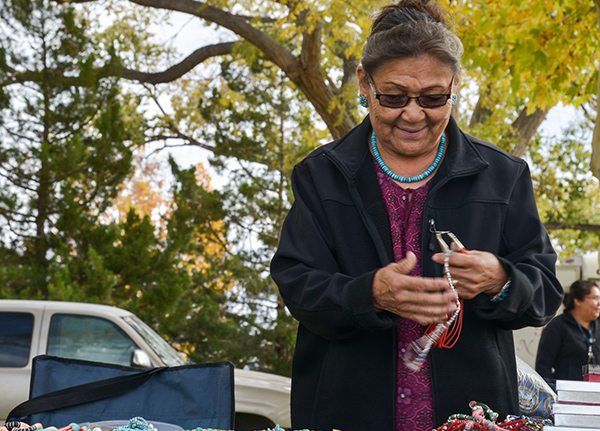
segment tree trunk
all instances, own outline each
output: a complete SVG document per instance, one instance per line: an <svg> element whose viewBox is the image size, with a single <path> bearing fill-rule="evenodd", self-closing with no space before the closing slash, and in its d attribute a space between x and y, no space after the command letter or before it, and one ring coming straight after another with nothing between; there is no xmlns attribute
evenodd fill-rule
<svg viewBox="0 0 600 431"><path fill-rule="evenodd" d="M592 140L592 154L590 167L593 174L596 178L600 179L600 116L597 111L594 130ZM600 33L600 0L595 0L596 5L597 21L598 25L597 29ZM600 77L598 80L598 88L597 92L598 98L598 107L600 110Z"/></svg>
<svg viewBox="0 0 600 431"><path fill-rule="evenodd" d="M484 106L484 100L486 99L490 92L489 86L480 92L478 100L470 120L469 124L469 128L473 128L475 125L484 123L491 114L492 113L490 109Z"/></svg>
<svg viewBox="0 0 600 431"><path fill-rule="evenodd" d="M542 110L536 107L536 109L534 113L530 115L527 112L527 108L524 108L519 115L519 116L514 122L512 126L518 138L518 140L512 152L512 154L518 157L523 157L529 143L535 134L548 113L548 109Z"/></svg>

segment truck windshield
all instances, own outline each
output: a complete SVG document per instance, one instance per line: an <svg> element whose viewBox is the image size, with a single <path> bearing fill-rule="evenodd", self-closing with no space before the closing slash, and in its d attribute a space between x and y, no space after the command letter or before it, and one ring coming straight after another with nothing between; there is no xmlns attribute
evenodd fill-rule
<svg viewBox="0 0 600 431"><path fill-rule="evenodd" d="M140 319L136 316L127 316L123 318L135 331L141 335L148 344L162 360L166 366L178 366L187 364L186 360L181 357L178 352L159 335Z"/></svg>

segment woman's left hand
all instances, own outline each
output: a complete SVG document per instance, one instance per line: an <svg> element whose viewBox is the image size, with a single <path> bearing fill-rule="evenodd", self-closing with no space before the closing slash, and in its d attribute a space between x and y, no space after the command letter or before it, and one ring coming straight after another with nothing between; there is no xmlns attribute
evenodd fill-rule
<svg viewBox="0 0 600 431"><path fill-rule="evenodd" d="M496 256L489 252L474 250L469 250L464 253L458 252L455 242L451 244L453 252L449 259L449 268L454 287L459 297L465 299L472 299L480 293L485 293L492 297L497 294L508 280L509 276ZM437 253L433 255L432 260L443 265L445 260L445 253Z"/></svg>

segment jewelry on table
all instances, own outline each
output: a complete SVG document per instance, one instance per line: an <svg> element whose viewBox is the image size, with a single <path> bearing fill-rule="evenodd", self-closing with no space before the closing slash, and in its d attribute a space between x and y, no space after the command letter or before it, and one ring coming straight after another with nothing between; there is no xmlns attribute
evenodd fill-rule
<svg viewBox="0 0 600 431"><path fill-rule="evenodd" d="M548 420L522 416L507 415L506 421L497 424L498 414L492 410L485 404L472 401L469 405L472 411L472 415L462 414L452 414L445 423L433 431L467 431L471 430L484 431L514 431L518 430L535 431L542 431L545 425L552 426L552 421Z"/></svg>

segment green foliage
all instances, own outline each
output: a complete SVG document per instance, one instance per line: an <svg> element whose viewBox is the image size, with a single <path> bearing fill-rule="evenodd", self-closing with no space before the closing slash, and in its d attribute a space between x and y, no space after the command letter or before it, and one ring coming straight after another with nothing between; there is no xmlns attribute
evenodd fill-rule
<svg viewBox="0 0 600 431"><path fill-rule="evenodd" d="M132 147L143 143L145 123L138 111L137 98L123 94L115 78L102 78L103 65L114 61L106 52L100 51L88 34L86 22L70 8L56 7L53 3L40 0L33 2L12 2L2 9L2 20L13 32L0 32L7 59L2 70L2 87L9 100L2 112L3 123L0 129L0 235L2 242L0 250L1 297L37 298L117 304L135 312L157 328L176 308L182 292L190 288L191 278L187 267L182 264L181 249L188 244L174 243L151 223L149 216L140 216L132 208L123 221L113 218L114 203L123 183L132 172ZM16 71L34 71L41 77L25 84L8 79Z"/></svg>
<svg viewBox="0 0 600 431"><path fill-rule="evenodd" d="M7 60L1 72L2 89L9 99L2 112L3 122L0 132L0 170L2 174L0 197L0 232L3 243L1 264L19 272L20 276L7 281L5 292L22 297L51 297L52 286L66 285L64 266L73 261L90 258L89 263L78 275L84 278L104 273L103 264L94 253L94 246L88 239L96 235L98 218L110 205L118 190L118 186L131 171L131 156L127 141L129 132L123 120L122 97L114 79L101 80L89 65L98 61L92 41L85 35L86 24L69 8L57 8L51 3L40 0L28 2L7 2L2 11L3 24L12 31L0 33ZM14 71L33 71L37 78L27 84L9 80ZM90 300L106 298L105 286L97 285L90 289Z"/></svg>
<svg viewBox="0 0 600 431"><path fill-rule="evenodd" d="M536 139L532 145L528 154L534 167L532 172L539 212L545 223L564 223L570 226L579 224L600 225L600 215L597 210L600 206L600 189L597 181L589 171L588 167L591 151L591 143L590 122L582 118L578 118L565 128L561 137ZM598 231L571 229L549 230L560 260L571 256L597 250L600 245L600 235Z"/></svg>
<svg viewBox="0 0 600 431"><path fill-rule="evenodd" d="M511 152L517 141L513 127L514 121L525 107L532 113L536 108L548 109L560 102L596 112L595 97L597 90L600 32L594 1L567 0L555 2L504 0L474 2L460 1L442 1L450 8L457 26L457 32L465 48L460 123L470 134L497 144L501 148ZM533 173L539 211L544 222L572 226L580 224L589 225L599 224L596 208L598 203L598 184L589 172L591 130L594 126L588 121L566 127L562 138L536 137L530 144L527 154ZM597 250L600 236L597 231L570 229L551 229L550 234L561 259L580 253ZM485 109L486 115L469 128L476 101Z"/></svg>
<svg viewBox="0 0 600 431"><path fill-rule="evenodd" d="M527 104L530 111L537 107L542 109L549 108L561 102L578 106L589 101L595 90L589 91L589 86L596 82L595 67L590 67L597 62L600 42L597 20L593 1L566 0L557 2L507 0L475 1L444 1L451 9L458 25L457 30L465 48L465 65L467 72L482 87L491 85L497 97L491 99L492 103L509 99L518 104Z"/></svg>
<svg viewBox="0 0 600 431"><path fill-rule="evenodd" d="M169 227L170 237L187 246L182 249L195 264L191 267L192 284L179 301L178 317L185 310L185 319L172 320L165 333L196 362L206 362L226 359L241 367L246 367L290 375L291 344L289 339L281 339L292 335L294 324L290 317L283 314L280 319L274 320L278 310L284 309L270 289L265 294L265 283L271 283L251 265L240 257L243 253L235 252L236 243L228 240L222 219L228 220L229 216L223 205L226 200L221 192L212 191L198 179L195 168L180 170L172 160L172 169L177 181L177 186L174 196L176 210L170 220ZM251 290L253 284L258 292Z"/></svg>
<svg viewBox="0 0 600 431"><path fill-rule="evenodd" d="M326 138L327 132L318 122L305 100L276 68L260 59L250 62L241 59L231 62L221 62L220 78L200 87L204 92L186 93L186 97L176 97L173 101L177 118L188 119L187 128L198 131L197 140L215 143L211 164L229 179L222 188L220 197L223 219L227 225L230 259L224 272L230 275L230 282L235 287L226 294L228 307L222 319L232 319L236 323L229 328L238 332L236 336L223 337L221 343L240 342L237 348L230 346L228 359L239 365L289 375L291 371L291 356L296 324L287 312L268 273L268 265L278 243L280 227L289 208L291 193L289 179L293 165ZM198 325L195 331L207 332Z"/></svg>
<svg viewBox="0 0 600 431"><path fill-rule="evenodd" d="M347 130L360 119L356 104L357 87L352 78L371 20L371 13L386 2L347 2L336 0L297 2L216 0L209 4L231 14L228 26L238 40L231 54L211 61L166 86L129 86L131 94L123 94L117 79L124 67L154 72L173 65L173 50L153 39L149 26L170 18L168 12L117 0L102 2L103 20L86 21L81 17L98 15L93 6L74 9L45 0L6 0L0 10L0 179L0 295L114 303L133 310L199 362L227 359L238 365L289 375L296 325L284 306L268 273L268 264L278 242L281 223L292 203L289 177L294 164L331 137L332 122ZM459 122L466 131L510 151L519 142L514 123L523 110L547 109L559 102L590 108L597 87L600 40L594 2L570 0L554 2L508 0L470 1L440 0L448 8L465 47ZM584 122L566 131L563 139L535 138L528 151L541 215L547 223L585 224L600 223L594 209L598 207L598 184L585 172L590 155ZM228 181L217 191L211 190L200 169L181 169L171 162L174 179L173 196L157 224L135 201L120 220L113 205L121 186L131 173L131 147L167 136L212 149L211 165ZM571 230L552 230L553 241L563 257L598 247L598 234ZM277 62L282 52L266 48L276 46L298 61L290 71ZM240 31L232 19L242 15L252 17L243 22L261 33ZM336 115L333 121L309 102L317 100ZM148 100L170 104L166 109L149 109ZM471 122L477 102L485 114ZM313 85L301 86L299 76L309 76ZM332 91L326 100L312 88Z"/></svg>

